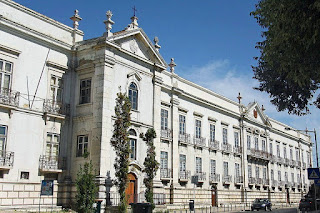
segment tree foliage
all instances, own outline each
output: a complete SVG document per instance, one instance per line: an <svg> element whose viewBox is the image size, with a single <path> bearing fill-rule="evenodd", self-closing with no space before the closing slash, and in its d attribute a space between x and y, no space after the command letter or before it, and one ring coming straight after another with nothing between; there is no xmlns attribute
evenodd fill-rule
<svg viewBox="0 0 320 213"><path fill-rule="evenodd" d="M127 202L125 194L125 190L127 186L128 182L128 178L127 178L129 167L129 160L130 148L128 134L128 129L130 126L130 117L131 105L129 100L127 96L121 92L117 94L115 110L116 119L114 125L113 137L112 138L111 143L116 153L115 164L114 162L115 173L116 179L112 182L117 186L120 197L120 202L119 209L120 213L127 212Z"/></svg>
<svg viewBox="0 0 320 213"><path fill-rule="evenodd" d="M82 213L90 213L94 211L93 206L95 202L96 196L98 189L97 185L95 183L95 175L94 175L92 161L84 163L83 168L81 165L77 175L76 184L77 192L76 196L77 208L77 212Z"/></svg>
<svg viewBox="0 0 320 213"><path fill-rule="evenodd" d="M146 174L146 176L143 181L146 187L145 197L147 202L151 203L153 210L155 207L153 199L153 180L159 167L159 164L155 158L156 154L155 151L155 147L153 141L154 138L156 138L156 134L155 129L151 128L147 130L147 131L143 138L147 145L148 146L147 155L144 162L144 171Z"/></svg>
<svg viewBox="0 0 320 213"><path fill-rule="evenodd" d="M257 22L265 31L262 32L263 42L257 42L256 48L260 50L261 55L257 59L258 65L253 67L254 74L254 78L260 82L258 90L267 92L271 98L271 102L276 106L279 111L288 110L289 113L300 115L306 114L311 104L315 104L320 109L320 96L313 100L313 97L320 85L320 59L320 0L260 0L256 6L255 11L251 12Z"/></svg>

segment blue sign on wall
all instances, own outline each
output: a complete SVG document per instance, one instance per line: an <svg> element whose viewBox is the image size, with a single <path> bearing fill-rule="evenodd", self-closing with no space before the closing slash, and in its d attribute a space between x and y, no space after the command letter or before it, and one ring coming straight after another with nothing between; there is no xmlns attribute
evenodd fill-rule
<svg viewBox="0 0 320 213"><path fill-rule="evenodd" d="M320 179L315 179L314 181L315 185L320 186Z"/></svg>
<svg viewBox="0 0 320 213"><path fill-rule="evenodd" d="M311 180L320 179L320 172L319 168L308 168L308 179Z"/></svg>
<svg viewBox="0 0 320 213"><path fill-rule="evenodd" d="M41 195L53 195L53 187L54 185L53 180L42 180L41 187Z"/></svg>

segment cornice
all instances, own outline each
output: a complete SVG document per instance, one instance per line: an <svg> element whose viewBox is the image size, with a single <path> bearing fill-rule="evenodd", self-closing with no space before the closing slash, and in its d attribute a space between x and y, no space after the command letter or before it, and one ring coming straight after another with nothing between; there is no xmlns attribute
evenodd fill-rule
<svg viewBox="0 0 320 213"><path fill-rule="evenodd" d="M14 49L10 47L5 46L5 45L0 44L0 50L12 55L15 55L13 56L18 57L21 53L21 51Z"/></svg>

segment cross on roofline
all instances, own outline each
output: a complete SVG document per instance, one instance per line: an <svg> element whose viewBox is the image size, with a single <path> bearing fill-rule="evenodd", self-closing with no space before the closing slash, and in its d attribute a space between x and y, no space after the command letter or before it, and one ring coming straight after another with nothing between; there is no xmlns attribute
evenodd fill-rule
<svg viewBox="0 0 320 213"><path fill-rule="evenodd" d="M133 9L134 15L133 14L134 18L137 10L135 6L131 9Z"/></svg>

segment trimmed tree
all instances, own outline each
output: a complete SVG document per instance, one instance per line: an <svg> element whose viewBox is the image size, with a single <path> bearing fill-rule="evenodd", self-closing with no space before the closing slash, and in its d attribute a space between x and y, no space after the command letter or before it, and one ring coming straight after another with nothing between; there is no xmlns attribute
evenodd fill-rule
<svg viewBox="0 0 320 213"><path fill-rule="evenodd" d="M117 95L116 101L115 112L116 118L114 126L113 136L111 140L111 143L116 153L115 164L114 162L115 174L116 179L112 182L117 186L120 197L119 213L123 213L127 212L127 202L125 192L128 183L128 179L127 177L129 169L129 161L130 147L128 135L128 129L131 125L130 121L130 117L131 105L129 100L127 96L120 92Z"/></svg>
<svg viewBox="0 0 320 213"><path fill-rule="evenodd" d="M320 45L320 0L260 0L256 5L256 10L251 13L259 25L263 28L262 35L263 41L257 43L256 48L260 51L261 55L257 58L258 65L253 67L254 76L260 83L258 90L266 92L270 95L272 103L276 106L279 111L288 110L288 112L299 115L303 115L309 112L308 107L313 104L320 109L320 95L314 98L315 93L319 91L320 85L320 63L319 61L320 53L319 49Z"/></svg>
<svg viewBox="0 0 320 213"><path fill-rule="evenodd" d="M95 183L95 176L94 174L92 162L88 162L84 162L83 168L80 164L80 168L77 174L76 184L77 192L76 196L77 208L77 212L82 213L90 213L94 211L93 206L95 202L96 196L98 189L97 185ZM88 157L88 153L85 153L85 159L87 155Z"/></svg>
<svg viewBox="0 0 320 213"><path fill-rule="evenodd" d="M146 173L146 177L144 179L144 183L146 187L145 197L147 202L151 203L153 210L155 206L153 199L153 180L159 167L159 163L156 161L155 156L156 156L154 142L153 144L153 139L156 138L156 133L154 129L150 128L143 137L143 139L146 143L148 147L147 154L147 155L144 162L144 168L145 166L144 172Z"/></svg>

